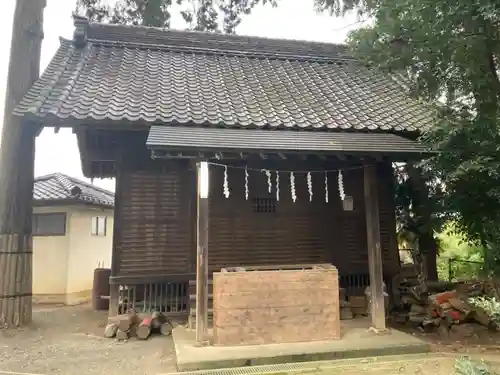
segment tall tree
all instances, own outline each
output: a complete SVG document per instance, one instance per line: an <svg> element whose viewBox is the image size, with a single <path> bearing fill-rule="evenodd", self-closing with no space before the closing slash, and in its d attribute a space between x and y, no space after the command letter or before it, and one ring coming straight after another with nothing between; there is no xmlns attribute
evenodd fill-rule
<svg viewBox="0 0 500 375"><path fill-rule="evenodd" d="M43 34L43 11L46 5L46 0L17 0L14 14L13 27L5 106L0 153L0 325L19 326L31 322L32 310L32 245L31 228L35 138L38 129L36 125L28 123L13 115L14 108L39 76L40 57Z"/></svg>
<svg viewBox="0 0 500 375"><path fill-rule="evenodd" d="M107 22L119 24L142 25L169 28L172 14L172 9L174 5L172 0L120 0L112 7L108 6L101 0L77 0L76 12L96 22ZM242 15L250 13L253 7L260 3L264 4L269 3L275 6L278 0L200 0L176 0L175 5L179 12L190 29L200 31L215 31L229 33L234 33L236 28L240 24Z"/></svg>
<svg viewBox="0 0 500 375"><path fill-rule="evenodd" d="M412 93L422 98L440 101L439 120L435 129L424 137L435 149L441 152L427 162L438 181L445 186L444 201L447 212L451 212L458 228L466 234L471 241L478 242L489 250L484 259L490 259L487 265L496 265L500 259L500 235L497 229L500 225L500 160L499 107L500 81L498 75L498 63L500 56L500 3L485 0L315 0L318 7L338 14L355 9L374 20L374 26L355 31L350 37L350 44L357 55L365 59L370 63L392 71L397 70L404 72L412 84Z"/></svg>

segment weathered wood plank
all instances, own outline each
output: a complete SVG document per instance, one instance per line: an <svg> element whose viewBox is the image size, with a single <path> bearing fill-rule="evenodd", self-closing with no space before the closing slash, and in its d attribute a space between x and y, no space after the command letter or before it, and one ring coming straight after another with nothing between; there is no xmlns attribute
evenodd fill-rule
<svg viewBox="0 0 500 375"><path fill-rule="evenodd" d="M208 217L209 213L208 198L208 194L202 191L202 163L197 164L198 185L197 204L197 252L196 283L196 338L197 342L203 342L207 340L208 334Z"/></svg>
<svg viewBox="0 0 500 375"><path fill-rule="evenodd" d="M376 165L366 165L364 169L364 185L365 205L368 257L370 279L371 297L371 307L372 327L379 331L386 331L385 311L383 289L383 278L382 253L380 235L380 227L379 208L377 186L377 180Z"/></svg>

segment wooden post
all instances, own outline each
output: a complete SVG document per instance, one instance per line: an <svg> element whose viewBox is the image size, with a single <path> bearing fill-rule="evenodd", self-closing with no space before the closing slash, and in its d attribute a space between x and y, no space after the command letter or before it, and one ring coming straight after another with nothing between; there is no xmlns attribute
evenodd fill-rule
<svg viewBox="0 0 500 375"><path fill-rule="evenodd" d="M197 163L197 228L197 254L196 277L196 341L199 343L205 343L208 339L208 208L208 186L202 187L202 162ZM208 183L208 164L205 169L207 174L205 183Z"/></svg>
<svg viewBox="0 0 500 375"><path fill-rule="evenodd" d="M371 308L372 326L377 332L386 330L385 309L383 290L383 278L382 255L380 236L379 209L377 186L377 169L375 165L368 165L364 167L364 184L365 204L366 222L368 255L371 295Z"/></svg>
<svg viewBox="0 0 500 375"><path fill-rule="evenodd" d="M40 57L43 34L43 11L46 5L46 0L17 0L14 11L10 57L6 88L4 113L0 152L0 321L0 326L20 326L30 324L32 317L32 208L35 138L41 127L37 124L32 124L13 114L14 109L39 76Z"/></svg>
<svg viewBox="0 0 500 375"><path fill-rule="evenodd" d="M123 230L122 232L123 212L123 201L122 197L123 193L123 185L125 180L124 175L124 163L121 156L120 159L117 163L117 168L118 172L115 181L115 191L114 220L112 244L111 267L111 279L117 276L120 264L120 258L119 245L122 240ZM119 314L119 289L120 285L115 281L110 280L110 299L108 315L110 317L114 317ZM122 311L124 314L126 311Z"/></svg>

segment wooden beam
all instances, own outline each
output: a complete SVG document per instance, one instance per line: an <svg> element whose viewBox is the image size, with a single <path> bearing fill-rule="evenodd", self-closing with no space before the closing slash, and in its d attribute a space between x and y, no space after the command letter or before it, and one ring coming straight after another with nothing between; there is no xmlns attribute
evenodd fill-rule
<svg viewBox="0 0 500 375"><path fill-rule="evenodd" d="M385 308L383 290L383 278L382 255L380 235L379 208L377 186L377 170L376 165L366 165L364 168L364 184L365 206L366 221L368 256L371 294L371 308L372 328L379 333L386 330Z"/></svg>
<svg viewBox="0 0 500 375"><path fill-rule="evenodd" d="M129 185L124 186L126 180L124 173L128 173L124 169L124 164L120 161L117 169L118 171L115 181L115 196L114 215L112 239L111 270L110 279L118 275L120 264L120 249L119 247L123 237L123 232L122 228L123 222L123 189L130 189ZM110 298L108 314L110 318L119 314L119 284L112 284L110 281Z"/></svg>
<svg viewBox="0 0 500 375"><path fill-rule="evenodd" d="M340 160L345 161L347 159L345 155L346 154L341 154L337 153L335 156Z"/></svg>
<svg viewBox="0 0 500 375"><path fill-rule="evenodd" d="M197 253L196 276L196 341L201 344L205 343L208 339L208 208L208 187L203 192L202 185L202 164L200 161L197 165L197 174L198 178L197 183L198 188L197 195ZM208 164L206 168L208 169Z"/></svg>

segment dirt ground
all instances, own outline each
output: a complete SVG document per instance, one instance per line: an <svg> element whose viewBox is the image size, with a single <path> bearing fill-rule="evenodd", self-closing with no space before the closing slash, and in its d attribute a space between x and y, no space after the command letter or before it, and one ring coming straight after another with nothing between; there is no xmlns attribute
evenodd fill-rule
<svg viewBox="0 0 500 375"><path fill-rule="evenodd" d="M147 341L131 340L127 342L120 342L102 337L107 315L107 312L94 312L88 304L79 306L35 306L33 316L33 327L21 330L0 330L0 374L33 375L63 374L68 375L94 374L119 375L156 375L176 371L174 346L171 337L154 337Z"/></svg>
<svg viewBox="0 0 500 375"><path fill-rule="evenodd" d="M30 328L19 330L0 330L0 375L47 375L52 374L75 375L87 374L126 375L157 375L176 372L174 347L171 337L155 337L146 341L129 340L127 343L101 337L107 317L106 312L94 312L89 305L69 306L35 306L33 315L34 323ZM408 374L450 375L454 373L453 366L458 356L470 356L476 360L484 359L496 363L494 368L500 375L500 333L485 332L467 337L462 337L458 334L446 338L440 337L437 333L425 334L418 331L397 327L405 331L431 343L435 354L422 356L413 360L390 360L380 357L376 363L367 363L363 360L356 360L357 363L339 367L338 370L322 372L326 375L341 374L370 374L375 375ZM445 358L432 359L431 355L437 355L441 353L453 354Z"/></svg>
<svg viewBox="0 0 500 375"><path fill-rule="evenodd" d="M499 356L500 361L500 331L490 331L486 328L478 325L474 325L472 330L459 329L450 331L449 335L444 337L436 331L429 333L425 333L421 332L417 329L402 325L393 325L394 328L415 336L430 343L434 352L441 353L454 353L460 355L477 355L484 354L490 356ZM467 328L464 324L457 328Z"/></svg>

